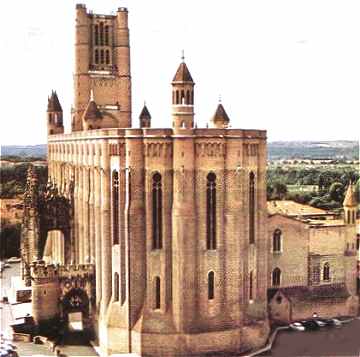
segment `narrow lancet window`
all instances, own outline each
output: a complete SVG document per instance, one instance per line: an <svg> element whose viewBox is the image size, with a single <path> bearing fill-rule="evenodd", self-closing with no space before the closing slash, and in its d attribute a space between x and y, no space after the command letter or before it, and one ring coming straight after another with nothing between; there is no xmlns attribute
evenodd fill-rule
<svg viewBox="0 0 360 357"><path fill-rule="evenodd" d="M162 178L160 173L156 172L152 178L152 214L153 217L152 222L152 229L153 237L152 245L153 249L162 249L162 182Z"/></svg>
<svg viewBox="0 0 360 357"><path fill-rule="evenodd" d="M103 46L104 44L104 28L103 23L100 23L100 45Z"/></svg>
<svg viewBox="0 0 360 357"><path fill-rule="evenodd" d="M99 29L98 25L95 25L94 31L94 35L95 43L96 46L99 45Z"/></svg>
<svg viewBox="0 0 360 357"><path fill-rule="evenodd" d="M207 249L212 250L216 249L216 175L211 171L207 176L207 195L206 218L206 223L207 245Z"/></svg>
<svg viewBox="0 0 360 357"><path fill-rule="evenodd" d="M276 229L273 234L273 252L280 252L281 250L281 235L282 233L280 229Z"/></svg>
<svg viewBox="0 0 360 357"><path fill-rule="evenodd" d="M249 240L250 244L254 244L255 240L255 176L253 172L250 172L249 177Z"/></svg>
<svg viewBox="0 0 360 357"><path fill-rule="evenodd" d="M214 298L214 287L215 283L214 278L214 272L212 271L211 270L208 274L208 300L213 300Z"/></svg>
<svg viewBox="0 0 360 357"><path fill-rule="evenodd" d="M96 48L95 53L95 64L98 64L99 62L99 52Z"/></svg>
<svg viewBox="0 0 360 357"><path fill-rule="evenodd" d="M250 272L249 281L249 300L252 301L254 296L253 291L253 271Z"/></svg>
<svg viewBox="0 0 360 357"><path fill-rule="evenodd" d="M325 263L323 269L323 280L325 281L329 281L330 279L330 267L329 263Z"/></svg>
<svg viewBox="0 0 360 357"><path fill-rule="evenodd" d="M275 286L280 286L281 276L281 270L279 268L275 268L272 273L272 285Z"/></svg>
<svg viewBox="0 0 360 357"><path fill-rule="evenodd" d="M110 54L109 50L106 50L106 64L110 64Z"/></svg>
<svg viewBox="0 0 360 357"><path fill-rule="evenodd" d="M104 64L104 50L101 50L100 53L100 60L101 64Z"/></svg>
<svg viewBox="0 0 360 357"><path fill-rule="evenodd" d="M113 234L113 244L119 244L119 177L118 172L114 170L112 174L112 210L113 216L112 222Z"/></svg>
<svg viewBox="0 0 360 357"><path fill-rule="evenodd" d="M161 307L161 290L160 279L159 277L155 277L155 309L160 309Z"/></svg>
<svg viewBox="0 0 360 357"><path fill-rule="evenodd" d="M114 278L114 301L119 301L119 274L116 272L115 271Z"/></svg>
<svg viewBox="0 0 360 357"><path fill-rule="evenodd" d="M109 26L105 26L105 45L108 46L109 44Z"/></svg>

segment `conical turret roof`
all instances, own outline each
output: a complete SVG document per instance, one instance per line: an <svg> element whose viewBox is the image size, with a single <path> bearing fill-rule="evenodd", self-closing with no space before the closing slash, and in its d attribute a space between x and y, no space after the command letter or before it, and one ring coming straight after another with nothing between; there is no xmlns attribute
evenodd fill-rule
<svg viewBox="0 0 360 357"><path fill-rule="evenodd" d="M222 104L220 103L219 103L215 113L212 119L213 122L220 122L229 123L230 120Z"/></svg>
<svg viewBox="0 0 360 357"><path fill-rule="evenodd" d="M151 116L148 110L148 109L144 103L144 106L139 116L140 119L151 119Z"/></svg>
<svg viewBox="0 0 360 357"><path fill-rule="evenodd" d="M343 206L348 207L353 207L357 205L357 202L353 188L353 185L350 183L347 189L347 190L343 204Z"/></svg>
<svg viewBox="0 0 360 357"><path fill-rule="evenodd" d="M62 108L59 101L56 91L52 91L51 95L48 99L48 104L47 111L50 112L62 112Z"/></svg>
<svg viewBox="0 0 360 357"><path fill-rule="evenodd" d="M193 82L193 80L188 68L184 61L179 65L179 66L173 79L173 82Z"/></svg>
<svg viewBox="0 0 360 357"><path fill-rule="evenodd" d="M100 112L96 103L94 100L90 100L90 101L85 111L84 115L84 119L86 120L97 119L101 119L102 117L101 112Z"/></svg>

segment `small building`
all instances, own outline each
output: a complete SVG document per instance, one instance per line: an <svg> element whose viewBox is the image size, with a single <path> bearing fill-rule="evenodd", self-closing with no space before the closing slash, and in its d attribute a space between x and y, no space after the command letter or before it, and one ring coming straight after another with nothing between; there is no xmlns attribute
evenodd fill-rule
<svg viewBox="0 0 360 357"><path fill-rule="evenodd" d="M269 255L268 295L270 318L276 321L285 322L312 317L314 312L323 317L327 317L343 315L355 315L359 307L357 284L358 274L357 270L358 258L358 252L355 215L356 207L352 185L349 185L344 202L344 219L339 220L331 217L327 212L312 207L286 201L270 205L268 227L270 244Z"/></svg>

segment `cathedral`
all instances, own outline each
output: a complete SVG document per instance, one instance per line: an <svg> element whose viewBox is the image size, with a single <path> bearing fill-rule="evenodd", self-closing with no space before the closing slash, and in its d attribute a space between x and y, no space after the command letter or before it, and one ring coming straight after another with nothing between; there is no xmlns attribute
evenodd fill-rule
<svg viewBox="0 0 360 357"><path fill-rule="evenodd" d="M184 60L180 63L171 82L172 112L168 128L152 128L150 112L146 106L142 109L138 124L132 120L129 30L127 8L120 7L115 15L94 14L80 3L76 7L76 26L74 92L74 104L71 114L71 133L64 134L63 113L57 93L53 91L48 99L47 118L49 183L43 192L38 191L36 174L30 169L25 198L25 220L22 245L22 275L26 283L32 286L33 317L39 326L46 326L58 319L66 323L79 311L84 329L91 329L104 355L133 352L142 355L188 355L212 352L237 352L264 345L269 332L267 313L267 278L266 131L230 128L230 119L220 102L205 128L198 128L194 121L195 83Z"/></svg>

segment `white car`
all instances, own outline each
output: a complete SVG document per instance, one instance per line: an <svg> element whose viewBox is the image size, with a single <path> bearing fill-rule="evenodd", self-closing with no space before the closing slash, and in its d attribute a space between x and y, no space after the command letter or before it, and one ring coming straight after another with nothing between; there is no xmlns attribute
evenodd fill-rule
<svg viewBox="0 0 360 357"><path fill-rule="evenodd" d="M16 263L21 261L21 258L16 257L12 257L6 260L8 261L6 262L11 263Z"/></svg>
<svg viewBox="0 0 360 357"><path fill-rule="evenodd" d="M299 331L305 331L305 327L299 322L294 322L290 324L289 327L294 330Z"/></svg>

